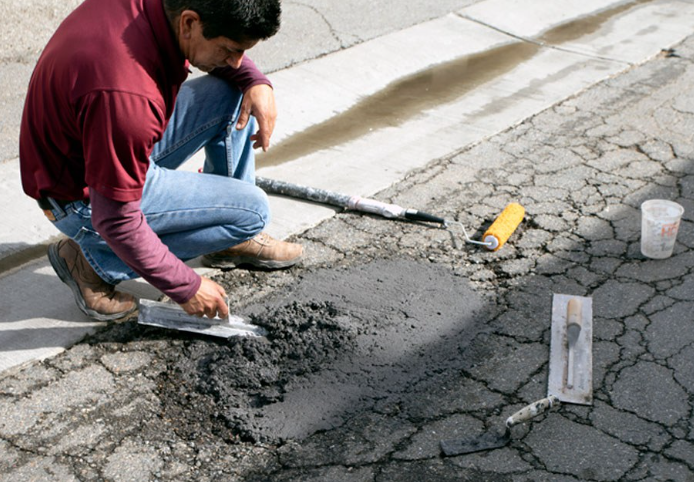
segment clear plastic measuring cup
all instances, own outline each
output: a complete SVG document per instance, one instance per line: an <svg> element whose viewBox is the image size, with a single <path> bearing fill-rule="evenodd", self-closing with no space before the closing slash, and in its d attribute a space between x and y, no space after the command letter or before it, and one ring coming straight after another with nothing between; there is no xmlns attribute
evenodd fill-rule
<svg viewBox="0 0 694 482"><path fill-rule="evenodd" d="M641 206L642 218L641 251L644 256L656 259L663 259L671 256L675 243L681 219L684 209L681 205L671 201L658 199L645 201Z"/></svg>

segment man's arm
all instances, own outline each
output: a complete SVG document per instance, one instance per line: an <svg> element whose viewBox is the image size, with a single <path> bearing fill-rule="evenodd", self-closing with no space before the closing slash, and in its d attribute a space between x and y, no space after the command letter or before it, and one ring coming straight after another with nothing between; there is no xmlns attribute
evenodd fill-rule
<svg viewBox="0 0 694 482"><path fill-rule="evenodd" d="M192 269L171 253L148 224L139 206L139 201L125 202L114 201L90 189L90 202L92 209L92 224L119 258L146 280L184 308L189 314L213 316L218 314L222 317L228 316L228 309L225 301L226 295L223 288L213 281L201 277Z"/></svg>
<svg viewBox="0 0 694 482"><path fill-rule="evenodd" d="M240 67L236 69L229 66L215 69L210 72L210 74L224 79L237 86L244 93L253 86L263 84L272 87L270 80L262 73L248 56L244 54Z"/></svg>
<svg viewBox="0 0 694 482"><path fill-rule="evenodd" d="M85 161L85 181L89 185L92 210L92 223L113 251L138 274L180 304L191 314L214 314L218 312L223 316L228 312L224 297L224 291L217 283L205 282L189 267L169 251L147 223L140 205L150 159L151 148L160 136L164 117L158 106L143 96L117 91L95 91L80 98L76 106L83 136L82 143Z"/></svg>
<svg viewBox="0 0 694 482"><path fill-rule="evenodd" d="M251 138L254 142L253 147L267 151L270 145L270 139L274 130L277 116L277 112L273 88L269 80L245 54L239 69L228 67L213 70L211 74L225 79L237 85L244 94L239 115L236 126L238 130L245 128L252 114L258 122L258 131Z"/></svg>

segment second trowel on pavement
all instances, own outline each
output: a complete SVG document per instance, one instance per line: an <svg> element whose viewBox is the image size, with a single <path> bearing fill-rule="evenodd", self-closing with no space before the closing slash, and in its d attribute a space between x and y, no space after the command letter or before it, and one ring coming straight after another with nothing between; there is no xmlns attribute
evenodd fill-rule
<svg viewBox="0 0 694 482"><path fill-rule="evenodd" d="M443 454L447 456L453 456L501 447L510 441L512 426L528 420L544 412L559 402L588 405L592 405L592 298L558 294L553 297L548 386L547 397L530 404L508 418L505 424L505 430L501 433L490 432L480 437L461 439L443 440L440 444Z"/></svg>

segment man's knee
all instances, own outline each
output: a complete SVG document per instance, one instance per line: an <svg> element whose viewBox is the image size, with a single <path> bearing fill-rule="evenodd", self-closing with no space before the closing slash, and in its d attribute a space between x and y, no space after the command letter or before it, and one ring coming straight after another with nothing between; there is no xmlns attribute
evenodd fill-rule
<svg viewBox="0 0 694 482"><path fill-rule="evenodd" d="M258 205L258 214L259 214L262 226L261 226L260 230L264 229L268 225L270 221L270 211L269 200L267 194L263 190L254 185L252 191L254 192L255 200L254 202Z"/></svg>
<svg viewBox="0 0 694 482"><path fill-rule="evenodd" d="M256 186L252 185L246 183L242 193L237 193L244 197L240 204L235 203L237 207L242 206L246 214L237 219L238 224L233 225L231 229L243 238L251 238L263 231L270 222L270 209L267 194L261 189Z"/></svg>

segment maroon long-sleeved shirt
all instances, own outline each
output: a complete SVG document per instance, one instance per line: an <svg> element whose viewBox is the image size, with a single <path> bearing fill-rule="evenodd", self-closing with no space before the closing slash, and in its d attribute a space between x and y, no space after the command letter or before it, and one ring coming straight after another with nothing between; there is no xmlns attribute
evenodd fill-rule
<svg viewBox="0 0 694 482"><path fill-rule="evenodd" d="M179 89L189 72L189 65L180 50L163 8L162 0L85 0L59 27L40 57L31 79L27 94L20 132L20 161L23 189L33 198L50 197L61 200L91 200L94 226L120 258L136 272L177 302L185 302L194 295L200 284L200 278L181 261L174 257L146 223L139 206L152 148L160 140L170 118ZM224 69L216 73L239 86L244 92L253 85L270 82L247 57L239 69Z"/></svg>

